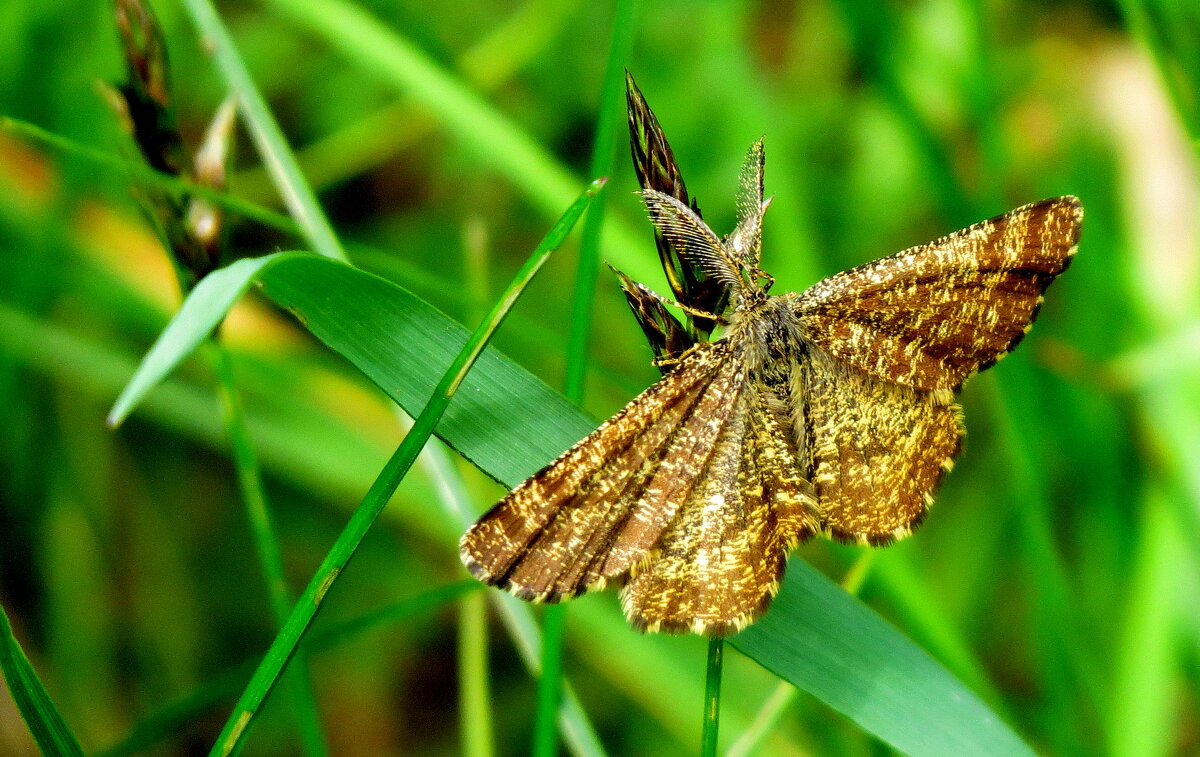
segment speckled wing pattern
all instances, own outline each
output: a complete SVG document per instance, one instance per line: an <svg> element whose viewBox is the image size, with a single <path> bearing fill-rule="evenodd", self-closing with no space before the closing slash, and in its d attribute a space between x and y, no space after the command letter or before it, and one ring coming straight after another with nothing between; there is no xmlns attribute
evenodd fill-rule
<svg viewBox="0 0 1200 757"><path fill-rule="evenodd" d="M812 487L797 467L795 448L780 419L770 410L757 381L746 381L717 437L702 472L646 559L635 566L621 596L624 611L634 627L644 631L690 632L718 636L736 633L764 612L777 591L784 572L788 552L799 541L816 533L817 519Z"/></svg>
<svg viewBox="0 0 1200 757"><path fill-rule="evenodd" d="M1009 353L1032 326L1047 286L1070 265L1079 237L1083 208L1074 196L1036 202L931 242L829 277L799 294L768 295L773 279L758 267L763 213L763 143L755 142L744 162L737 199L738 227L721 238L700 218L657 121L630 78L628 91L633 158L667 278L689 318L685 327L666 307L674 304L618 272L622 287L665 375L587 437L519 486L483 516L461 539L461 557L473 576L531 601L554 602L615 583L622 586L621 607L638 630L726 635L737 632L763 613L779 588L791 547L814 534L878 547L907 536L923 520L943 475L952 468L964 428L956 398L963 381ZM717 341L703 341L718 323L727 329Z"/></svg>
<svg viewBox="0 0 1200 757"><path fill-rule="evenodd" d="M808 338L834 357L887 381L924 390L956 390L969 375L988 367L1016 346L1032 325L1047 287L1070 263L1078 242L1083 209L1077 197L1061 197L1030 204L931 242L852 269L823 280L799 295L795 309Z"/></svg>
<svg viewBox="0 0 1200 757"><path fill-rule="evenodd" d="M908 535L923 520L944 473L950 470L961 445L962 421L955 397L964 379L1001 359L1027 333L1038 312L1045 289L1069 265L1078 243L1082 209L1075 197L1062 197L1031 204L937 240L829 277L795 297L794 308L807 352L795 369L801 380L793 381L797 433L809 476L817 492L823 532L840 540L883 545Z"/></svg>
<svg viewBox="0 0 1200 757"><path fill-rule="evenodd" d="M612 418L521 485L483 516L464 536L460 545L464 562L475 577L532 601L558 601L624 578L636 563L644 560L681 503L680 493L688 491L703 471L692 463L711 449L729 411L728 396L737 394L734 379L741 369L724 343L706 343L693 348L667 376L646 390Z"/></svg>
<svg viewBox="0 0 1200 757"><path fill-rule="evenodd" d="M959 450L962 432L961 415L952 395L919 390L883 381L832 358L817 349L810 349L807 358L796 367L801 396L795 406L807 473L816 491L822 532L838 540L881 546L907 536L923 520L944 473L950 469Z"/></svg>

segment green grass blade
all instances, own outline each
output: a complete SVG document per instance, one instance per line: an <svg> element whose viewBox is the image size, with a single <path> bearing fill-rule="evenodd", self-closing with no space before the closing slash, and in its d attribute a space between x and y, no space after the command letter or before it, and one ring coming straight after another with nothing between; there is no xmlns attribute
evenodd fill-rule
<svg viewBox="0 0 1200 757"><path fill-rule="evenodd" d="M175 368L178 363L196 349L220 323L228 311L265 269L289 257L308 256L303 253L278 253L264 257L240 260L207 276L194 288L141 363L137 371L117 400L107 419L108 425L117 427L145 397L147 393Z"/></svg>
<svg viewBox="0 0 1200 757"><path fill-rule="evenodd" d="M283 231L296 232L300 229L291 218L223 191L153 169L140 160L126 159L91 146L49 131L31 123L7 116L0 116L0 130L8 131L54 149L66 155L86 161L100 167L112 169L126 173L139 184L143 184L185 195L194 195L237 214Z"/></svg>
<svg viewBox="0 0 1200 757"><path fill-rule="evenodd" d="M236 754L244 743L248 728L293 655L333 584L353 556L368 531L415 460L444 414L449 404L495 331L499 327L519 296L551 254L565 239L595 194L604 184L599 179L570 207L517 274L505 292L441 376L437 386L400 445L369 490L313 576L283 628L270 646L210 751L212 757Z"/></svg>
<svg viewBox="0 0 1200 757"><path fill-rule="evenodd" d="M41 682L13 633L7 614L0 605L0 666L12 697L43 755L83 756L83 750L66 724L49 694Z"/></svg>
<svg viewBox="0 0 1200 757"><path fill-rule="evenodd" d="M999 755L1033 755L1032 750L989 709L973 692L887 622L801 560L792 559L781 590L768 615L730 641L733 645L768 669L817 697L902 753L932 756Z"/></svg>
<svg viewBox="0 0 1200 757"><path fill-rule="evenodd" d="M218 66L231 90L237 95L243 119L292 216L297 220L306 239L315 251L324 256L345 261L346 255L331 226L304 177L282 132L253 81L226 28L209 0L182 0L207 47L211 47Z"/></svg>
<svg viewBox="0 0 1200 757"><path fill-rule="evenodd" d="M373 79L385 81L426 108L485 165L505 176L548 216L555 217L575 195L581 180L523 129L481 97L475 90L439 65L415 44L378 20L359 5L341 0L268 0L282 14L334 48ZM662 275L655 260L638 252L644 249L645 232L610 217L605 225L605 254L608 260L638 281L651 281Z"/></svg>

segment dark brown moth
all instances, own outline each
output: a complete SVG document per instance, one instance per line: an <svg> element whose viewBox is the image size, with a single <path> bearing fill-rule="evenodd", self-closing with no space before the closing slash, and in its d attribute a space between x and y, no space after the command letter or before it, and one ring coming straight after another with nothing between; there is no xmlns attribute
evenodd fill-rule
<svg viewBox="0 0 1200 757"><path fill-rule="evenodd" d="M752 145L741 173L735 230L722 238L706 225L687 190L657 121L630 78L628 94L634 161L675 303L618 273L624 290L665 375L587 437L519 486L481 518L461 539L461 559L474 576L532 602L553 602L619 583L624 611L637 630L727 635L740 630L763 613L778 589L789 550L800 541L820 533L843 541L882 546L909 535L927 513L933 494L959 451L963 427L956 395L965 379L1003 358L1030 329L1048 285L1070 264L1080 233L1082 205L1070 195L1033 203L936 240L834 275L799 293L770 296L771 277L759 267L762 218L771 200L763 198L763 142ZM686 313L682 323L668 307L677 305Z"/></svg>

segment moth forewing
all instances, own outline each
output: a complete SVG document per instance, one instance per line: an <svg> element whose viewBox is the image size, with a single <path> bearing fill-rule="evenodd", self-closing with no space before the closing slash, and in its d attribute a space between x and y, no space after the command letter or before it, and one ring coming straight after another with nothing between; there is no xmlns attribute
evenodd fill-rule
<svg viewBox="0 0 1200 757"><path fill-rule="evenodd" d="M1068 267L1078 245L1083 210L1077 197L1063 196L1027 205L936 240L831 276L800 294L794 308L808 338L833 356L884 380L924 390L957 390L967 377L992 365L1016 346L1037 316L1046 288Z"/></svg>
<svg viewBox="0 0 1200 757"><path fill-rule="evenodd" d="M733 370L726 345L717 342L697 345L680 358L674 368L586 438L509 493L466 532L460 543L461 559L475 577L529 600L552 602L598 588L613 580L623 580L633 564L643 558L678 505L678 491L685 489L693 471L690 464L706 437L706 427L725 411L718 394Z"/></svg>

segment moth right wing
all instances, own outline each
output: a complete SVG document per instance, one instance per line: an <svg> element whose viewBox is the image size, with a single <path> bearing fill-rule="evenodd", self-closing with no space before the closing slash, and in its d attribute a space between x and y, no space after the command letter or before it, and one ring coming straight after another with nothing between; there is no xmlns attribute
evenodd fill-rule
<svg viewBox="0 0 1200 757"><path fill-rule="evenodd" d="M813 347L806 358L796 369L802 373L793 387L798 448L816 492L823 532L839 540L881 546L906 537L924 518L939 484L960 449L962 429L959 409L945 393L921 391L881 379L837 360Z"/></svg>
<svg viewBox="0 0 1200 757"><path fill-rule="evenodd" d="M967 377L992 365L1016 346L1036 317L1045 290L1070 263L1078 243L1083 212L1078 198L1065 196L1030 204L936 240L831 276L796 296L794 309L806 337L834 357L887 381L923 390L956 390Z"/></svg>
<svg viewBox="0 0 1200 757"><path fill-rule="evenodd" d="M682 357L676 367L588 436L511 492L464 534L460 546L461 559L475 577L531 601L553 602L605 586L610 581L624 579L637 560L644 559L676 512L681 493L690 489L700 472L692 461L705 458L744 381L742 364L725 341L700 344Z"/></svg>

